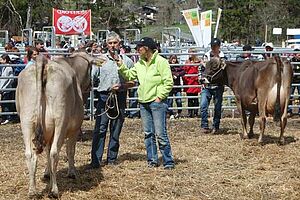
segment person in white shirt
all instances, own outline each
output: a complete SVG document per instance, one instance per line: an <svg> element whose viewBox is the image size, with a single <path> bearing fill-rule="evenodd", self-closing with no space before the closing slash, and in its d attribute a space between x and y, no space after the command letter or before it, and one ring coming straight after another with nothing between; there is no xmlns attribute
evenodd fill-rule
<svg viewBox="0 0 300 200"><path fill-rule="evenodd" d="M210 133L211 131L208 124L208 111L210 102L213 97L214 100L214 115L213 119L212 132L213 134L217 134L219 130L220 121L221 117L221 112L224 88L224 86L223 85L213 84L209 83L211 84L204 84L204 86L201 92L201 103L200 107L201 115L201 128L203 133ZM213 38L211 42L211 50L208 51L204 56L204 62L205 62L209 61L212 57L217 58L225 58L225 57L224 53L220 50L221 45L221 41L217 38ZM201 70L199 79L201 84L203 68Z"/></svg>

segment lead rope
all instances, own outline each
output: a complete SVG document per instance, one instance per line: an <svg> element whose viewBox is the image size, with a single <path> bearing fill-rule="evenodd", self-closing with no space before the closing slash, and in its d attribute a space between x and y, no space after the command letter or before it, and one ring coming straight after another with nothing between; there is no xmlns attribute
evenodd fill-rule
<svg viewBox="0 0 300 200"><path fill-rule="evenodd" d="M115 92L111 92L108 97L105 104L105 110L104 112L97 115L96 116L96 117L101 116L104 114L106 114L107 115L109 119L114 119L118 118L119 114L120 114L120 110L119 110L117 94ZM113 109L116 108L117 114L116 116L110 116L108 113L108 111ZM114 103L115 101L115 105Z"/></svg>

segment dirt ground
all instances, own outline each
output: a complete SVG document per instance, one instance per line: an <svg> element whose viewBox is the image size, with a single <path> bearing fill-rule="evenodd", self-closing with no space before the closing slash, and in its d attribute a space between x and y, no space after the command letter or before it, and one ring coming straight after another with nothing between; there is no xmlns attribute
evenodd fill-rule
<svg viewBox="0 0 300 200"><path fill-rule="evenodd" d="M118 166L104 166L99 169L89 171L85 169L90 160L91 139L94 122L85 121L83 127L84 134L77 143L76 158L75 157L78 176L75 180L68 179L66 174L67 170L66 156L64 146L61 152L57 175L60 194L60 199L70 200L92 199L115 200L149 200L157 199L200 200L219 199L238 200L300 199L300 122L299 118L289 119L285 135L286 144L281 146L277 144L279 129L269 118L266 130L265 144L260 146L257 142L258 135L253 139L240 141L239 135L241 128L239 119L224 118L221 123L223 133L216 135L204 135L199 129L200 119L188 119L184 118L168 122L168 129L176 165L175 170L164 170L162 166L153 169L147 168L145 148L143 141L143 134L141 130L141 123L139 119L126 119L121 138L121 146L119 155ZM6 200L21 199L27 199L28 185L28 173L25 161L23 140L19 124L0 125L0 160L0 199ZM37 186L41 194L40 199L48 199L48 183L41 180L46 161L44 153L39 156L37 175ZM258 133L258 124L256 119L255 132Z"/></svg>

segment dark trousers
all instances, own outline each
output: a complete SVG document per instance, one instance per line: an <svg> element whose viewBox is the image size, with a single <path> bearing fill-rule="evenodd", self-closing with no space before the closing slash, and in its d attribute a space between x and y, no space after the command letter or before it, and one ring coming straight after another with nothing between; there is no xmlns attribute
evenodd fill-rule
<svg viewBox="0 0 300 200"><path fill-rule="evenodd" d="M199 101L198 97L196 98L188 98L188 107L199 107ZM197 117L198 115L199 108L195 108L197 109L188 109L188 117ZM187 96L198 96L198 93L187 93Z"/></svg>
<svg viewBox="0 0 300 200"><path fill-rule="evenodd" d="M109 140L107 155L107 163L115 162L117 158L120 145L119 140L120 135L124 120L125 116L126 92L122 92L117 94L118 103L119 109L119 116L115 119L109 119L108 115L112 116L116 116L115 110L110 111L107 113L103 114L106 109L105 105L108 98L109 98L109 94L99 94L96 115L96 119L95 126L93 134L92 148L91 155L92 160L91 164L96 167L99 166L103 156L105 143L106 135L108 128L110 133Z"/></svg>
<svg viewBox="0 0 300 200"><path fill-rule="evenodd" d="M1 103L2 112L16 112L16 110L15 103L11 102L9 103ZM13 91L7 91L9 92L4 92L1 99L4 100L14 100L15 98L15 92ZM9 120L11 121L15 119L15 115L14 115L8 114L10 115L2 115L2 120Z"/></svg>

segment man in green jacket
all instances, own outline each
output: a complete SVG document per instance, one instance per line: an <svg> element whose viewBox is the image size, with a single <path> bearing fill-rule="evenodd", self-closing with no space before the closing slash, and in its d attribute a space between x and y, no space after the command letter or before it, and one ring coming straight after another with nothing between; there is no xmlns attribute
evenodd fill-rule
<svg viewBox="0 0 300 200"><path fill-rule="evenodd" d="M165 169L173 169L175 165L167 132L166 123L167 103L166 101L169 93L173 86L173 80L171 70L168 61L157 53L156 44L152 38L145 37L138 42L136 47L141 59L135 64L133 68L128 69L122 61L117 57L120 74L129 80L139 80L138 94L138 98L140 105L140 112L143 125L143 129L145 134L145 143L147 154L148 167L156 167L159 165L158 160L156 140L157 138L160 152L161 152L163 160L163 165Z"/></svg>

